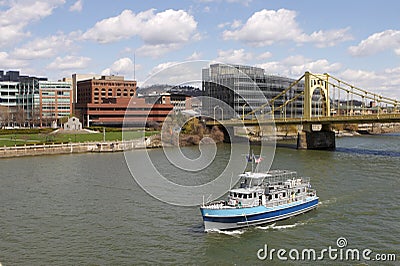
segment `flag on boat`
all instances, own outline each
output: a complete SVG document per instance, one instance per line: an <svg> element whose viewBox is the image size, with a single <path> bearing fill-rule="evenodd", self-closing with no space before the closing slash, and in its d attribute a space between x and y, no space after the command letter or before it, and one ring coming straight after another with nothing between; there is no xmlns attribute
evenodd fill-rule
<svg viewBox="0 0 400 266"><path fill-rule="evenodd" d="M259 163L264 159L259 155L254 155L254 161L255 163Z"/></svg>

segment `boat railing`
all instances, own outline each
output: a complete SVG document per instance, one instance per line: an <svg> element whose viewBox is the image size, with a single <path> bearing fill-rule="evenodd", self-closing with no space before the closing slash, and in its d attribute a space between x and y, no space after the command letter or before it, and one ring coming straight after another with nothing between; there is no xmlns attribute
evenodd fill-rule
<svg viewBox="0 0 400 266"><path fill-rule="evenodd" d="M269 177L267 181L269 181L273 183L282 182L284 182L289 179L297 179L297 172L293 171L285 170L271 170L267 173L272 177Z"/></svg>
<svg viewBox="0 0 400 266"><path fill-rule="evenodd" d="M304 194L296 195L295 197L289 198L280 199L276 200L268 201L265 206L268 207L275 207L280 206L284 204L287 204L295 202L301 201L305 202L306 201L308 197L312 197L316 196L316 191L314 190L309 190L308 192Z"/></svg>
<svg viewBox="0 0 400 266"><path fill-rule="evenodd" d="M268 172L270 176L263 181L270 184L282 184L287 181L290 180L298 180L302 183L309 183L310 181L310 177L299 177L295 171L283 170L272 170Z"/></svg>
<svg viewBox="0 0 400 266"><path fill-rule="evenodd" d="M243 208L260 206L261 205L261 201L258 199L256 199L249 204L243 203L238 201L236 204L232 205L227 202L223 200L207 203L201 206L209 209L218 209L237 208Z"/></svg>
<svg viewBox="0 0 400 266"><path fill-rule="evenodd" d="M307 191L307 196L310 197L316 196L316 190L314 189L308 188Z"/></svg>

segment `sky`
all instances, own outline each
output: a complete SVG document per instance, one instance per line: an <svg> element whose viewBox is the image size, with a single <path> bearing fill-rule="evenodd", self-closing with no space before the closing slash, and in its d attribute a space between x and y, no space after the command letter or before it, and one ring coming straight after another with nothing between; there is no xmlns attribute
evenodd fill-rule
<svg viewBox="0 0 400 266"><path fill-rule="evenodd" d="M137 79L139 86L147 84L150 77L159 71L176 64L198 60L214 61L232 64L245 64L264 68L266 73L298 79L306 70L315 73L327 73L361 88L390 97L400 98L400 0L343 1L287 0L183 0L161 1L117 0L113 1L93 0L0 0L0 70L19 70L22 74L47 77L51 80L58 80L76 73L83 74L124 75L126 79ZM182 75L182 68L176 68L176 74L172 69L159 83L173 83L172 76ZM196 69L195 77L184 77L195 79L201 77L201 69Z"/></svg>

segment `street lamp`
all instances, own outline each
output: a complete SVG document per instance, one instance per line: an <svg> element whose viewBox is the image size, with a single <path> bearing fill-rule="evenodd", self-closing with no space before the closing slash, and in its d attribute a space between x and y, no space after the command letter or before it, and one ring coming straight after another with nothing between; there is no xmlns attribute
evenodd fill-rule
<svg viewBox="0 0 400 266"><path fill-rule="evenodd" d="M217 105L213 108L214 112L213 111L214 115L214 125L215 123L215 119L216 121L215 114L216 108L220 109L221 111L221 120L223 120L223 108L222 108L218 105Z"/></svg>
<svg viewBox="0 0 400 266"><path fill-rule="evenodd" d="M245 106L248 104L244 103L242 107L242 120L244 121L245 116L244 113Z"/></svg>

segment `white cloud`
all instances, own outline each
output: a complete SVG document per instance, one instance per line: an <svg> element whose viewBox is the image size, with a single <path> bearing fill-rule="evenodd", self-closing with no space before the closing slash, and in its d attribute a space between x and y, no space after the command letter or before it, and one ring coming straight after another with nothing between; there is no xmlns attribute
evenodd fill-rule
<svg viewBox="0 0 400 266"><path fill-rule="evenodd" d="M104 75L114 75L133 76L134 70L134 65L131 59L126 57L124 58L119 59L112 64L109 68L103 70L101 74Z"/></svg>
<svg viewBox="0 0 400 266"><path fill-rule="evenodd" d="M353 46L349 47L349 51L351 55L356 56L367 56L371 55L387 50L393 49L396 54L400 56L400 31L396 30L388 30L381 32L372 34L368 38L361 41L357 46Z"/></svg>
<svg viewBox="0 0 400 266"><path fill-rule="evenodd" d="M179 44L171 43L173 44L158 44L154 45L150 44L141 46L141 47L136 50L136 54L141 56L157 58L171 51L179 49L183 45Z"/></svg>
<svg viewBox="0 0 400 266"><path fill-rule="evenodd" d="M293 41L298 43L311 42L315 42L317 47L322 47L333 46L340 42L347 41L353 38L348 32L349 28L324 31L320 30L309 35L305 34L296 21L296 12L291 10L284 9L274 10L268 10L264 9L253 14L242 27L236 20L231 25L232 30L225 30L223 33L224 40L229 40L231 39L241 41L249 44L253 46L266 46L271 45L277 42L288 41Z"/></svg>
<svg viewBox="0 0 400 266"><path fill-rule="evenodd" d="M83 0L78 0L71 6L70 6L69 10L72 12L76 11L77 12L81 12L83 8Z"/></svg>
<svg viewBox="0 0 400 266"><path fill-rule="evenodd" d="M225 0L229 3L238 3L242 4L246 6L250 6L248 5L253 1L251 0Z"/></svg>
<svg viewBox="0 0 400 266"><path fill-rule="evenodd" d="M337 77L357 87L361 88L370 92L372 92L388 97L400 99L400 90L399 86L400 82L400 67L396 67L398 68L387 69L383 71L367 71L363 70L347 69L340 73L339 72Z"/></svg>
<svg viewBox="0 0 400 266"><path fill-rule="evenodd" d="M338 43L351 40L353 39L352 35L348 33L350 29L351 28L345 28L343 29L330 30L326 31L321 30L317 32L313 32L311 35L302 34L298 40L302 42L311 42L315 43L316 47L320 48L329 47L335 46Z"/></svg>
<svg viewBox="0 0 400 266"><path fill-rule="evenodd" d="M8 2L8 9L0 11L0 47L10 46L25 37L30 35L30 33L25 31L25 27L30 23L39 20L52 14L53 10L59 6L65 3L65 0L24 0L22 1L12 1Z"/></svg>
<svg viewBox="0 0 400 266"><path fill-rule="evenodd" d="M15 48L12 52L13 56L18 59L25 59L27 60L45 58L50 58L56 55L58 52L63 51L70 49L73 44L73 37L70 35L68 36L62 33L57 34L59 35L55 35L44 38L38 38L31 41L22 46L23 47Z"/></svg>
<svg viewBox="0 0 400 266"><path fill-rule="evenodd" d="M256 65L262 68L266 71L266 73L278 75L285 76L297 79L307 71L315 73L335 73L341 69L341 63L331 63L325 59L312 60L303 56L290 56L279 62L275 61L265 63Z"/></svg>
<svg viewBox="0 0 400 266"><path fill-rule="evenodd" d="M83 39L96 41L100 43L106 43L115 42L120 40L129 38L139 33L139 29L138 26L142 23L141 20L149 17L153 10L142 12L136 15L130 10L124 10L121 14L115 17L108 18L103 20L96 23L94 27L86 31L82 36Z"/></svg>
<svg viewBox="0 0 400 266"><path fill-rule="evenodd" d="M361 87L367 86L369 84L375 84L380 83L383 81L383 77L381 77L378 75L373 71L357 70L351 69L347 69L340 73L340 79L346 80L346 82L350 83L356 86Z"/></svg>
<svg viewBox="0 0 400 266"><path fill-rule="evenodd" d="M238 28L242 26L242 21L240 20L234 20L231 25L231 28L234 29Z"/></svg>
<svg viewBox="0 0 400 266"><path fill-rule="evenodd" d="M148 86L154 84L168 84L172 85L191 84L196 84L201 83L201 69L209 66L210 61L205 61L197 60L199 61L175 62L165 62L158 65L151 70L148 76L142 85L143 87Z"/></svg>
<svg viewBox="0 0 400 266"><path fill-rule="evenodd" d="M275 42L286 40L294 40L302 33L295 20L296 12L294 11L284 9L274 10L267 10L265 9L258 12L255 12L240 29L234 30L227 30L223 32L223 37L226 41L230 39L239 40L255 46L264 46L273 44Z"/></svg>
<svg viewBox="0 0 400 266"><path fill-rule="evenodd" d="M157 13L156 14L154 8L146 11L135 14L130 10L125 10L118 16L105 19L96 23L94 27L85 32L82 37L88 40L94 40L100 43L108 43L130 38L136 35L138 36L148 45L173 44L189 42L196 32L197 24L193 17L183 10L167 10Z"/></svg>
<svg viewBox="0 0 400 266"><path fill-rule="evenodd" d="M247 53L244 49L240 49L234 50L235 49L231 49L229 50L219 50L218 53L218 57L214 60L216 61L225 63L230 64L241 64L245 63L249 61L254 57L251 53Z"/></svg>
<svg viewBox="0 0 400 266"><path fill-rule="evenodd" d="M249 4L254 0L197 0L200 2L205 3L218 2L218 3L222 2L226 1L225 2L234 4L238 3L243 5L245 6L249 6Z"/></svg>
<svg viewBox="0 0 400 266"><path fill-rule="evenodd" d="M9 68L19 68L28 65L28 62L24 60L17 59L13 57L12 57L6 52L0 52L0 63L1 67L6 69Z"/></svg>
<svg viewBox="0 0 400 266"><path fill-rule="evenodd" d="M155 75L160 72L164 71L168 69L170 69L179 64L179 62L173 61L169 62L167 62L161 63L156 66L151 70L149 74L150 76Z"/></svg>
<svg viewBox="0 0 400 266"><path fill-rule="evenodd" d="M319 60L311 61L306 61L305 64L295 65L294 64L291 68L291 73L295 75L301 75L308 71L316 73L332 73L336 72L342 67L340 63L330 63L328 60L324 59L317 59Z"/></svg>
<svg viewBox="0 0 400 266"><path fill-rule="evenodd" d="M233 23L227 22L223 22L225 23L221 23L216 26L219 28L224 28L232 24Z"/></svg>
<svg viewBox="0 0 400 266"><path fill-rule="evenodd" d="M64 57L58 57L52 62L47 66L47 69L58 70L70 70L72 71L76 69L82 69L86 68L91 60L91 59L87 57L77 56L66 56Z"/></svg>
<svg viewBox="0 0 400 266"><path fill-rule="evenodd" d="M270 52L265 52L261 54L257 57L257 58L261 60L264 60L272 57L272 53Z"/></svg>
<svg viewBox="0 0 400 266"><path fill-rule="evenodd" d="M186 59L188 60L198 60L202 57L202 53L196 52L197 51L193 52L193 54Z"/></svg>

